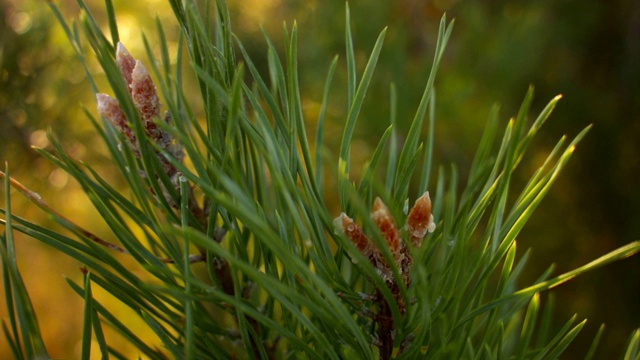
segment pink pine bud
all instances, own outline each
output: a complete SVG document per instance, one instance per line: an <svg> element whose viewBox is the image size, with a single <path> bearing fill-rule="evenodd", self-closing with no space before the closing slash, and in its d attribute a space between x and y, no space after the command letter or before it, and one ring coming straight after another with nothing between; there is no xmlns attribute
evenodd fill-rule
<svg viewBox="0 0 640 360"><path fill-rule="evenodd" d="M148 72L142 63L137 59L131 77L131 81L130 88L133 101L140 114L145 132L151 139L155 141L162 138L161 132L153 121L160 117L160 103L157 95L155 86Z"/></svg>
<svg viewBox="0 0 640 360"><path fill-rule="evenodd" d="M118 43L116 51L116 62L125 80L130 95L140 117L144 133L150 140L158 145L179 162L183 159L184 155L181 147L170 134L160 129L155 122L160 118L160 103L155 86L146 68L139 60L135 60L122 43ZM136 156L140 157L139 145L135 136L128 124L126 116L115 99L103 94L97 94L98 112L104 117L120 132L127 138ZM180 174L168 157L160 152L156 152L163 170L170 179L174 188L179 189L178 181ZM165 122L170 123L170 117L167 112ZM168 192L164 191L165 198L169 198ZM137 119L128 119L134 121Z"/></svg>
<svg viewBox="0 0 640 360"><path fill-rule="evenodd" d="M123 134L128 140L134 151L137 152L137 141L133 132L127 123L127 119L124 113L120 107L118 101L105 94L99 93L96 95L97 101L98 113L112 124L114 128Z"/></svg>
<svg viewBox="0 0 640 360"><path fill-rule="evenodd" d="M380 198L377 197L374 202L371 214L371 218L379 229L388 247L395 262L399 267L400 274L404 279L404 274L409 269L405 269L401 266L405 263L409 256L406 251L406 248L400 236L395 220L387 207ZM391 268L379 249L377 247L373 253L375 261L375 265L379 273L387 283L393 284L397 283L392 273Z"/></svg>
<svg viewBox="0 0 640 360"><path fill-rule="evenodd" d="M334 226L337 231L345 235L356 247L361 253L367 257L371 256L372 250L372 245L367 237L359 226L349 217L343 212L338 217L334 219Z"/></svg>
<svg viewBox="0 0 640 360"><path fill-rule="evenodd" d="M116 52L116 62L122 74L125 79L127 85L130 85L132 81L132 73L136 63L133 57L124 46L121 42L118 42ZM127 89L131 92L130 88Z"/></svg>
<svg viewBox="0 0 640 360"><path fill-rule="evenodd" d="M399 251L401 247L401 239L394 219L389 210L380 198L376 197L371 214L371 218L377 226L390 249L391 253L395 256Z"/></svg>
<svg viewBox="0 0 640 360"><path fill-rule="evenodd" d="M421 196L421 197L417 199L413 207L408 215L405 227L411 237L411 240L414 247L418 248L421 246L423 238L425 237L427 232L433 232L435 229L435 223L431 211L432 206L428 191Z"/></svg>

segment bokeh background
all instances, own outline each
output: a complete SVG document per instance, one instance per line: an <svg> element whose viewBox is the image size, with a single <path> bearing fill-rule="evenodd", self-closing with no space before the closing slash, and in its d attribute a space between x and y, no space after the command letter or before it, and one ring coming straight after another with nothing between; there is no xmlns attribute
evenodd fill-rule
<svg viewBox="0 0 640 360"><path fill-rule="evenodd" d="M589 124L594 125L563 174L518 239L520 250L533 247L531 264L521 283L530 283L552 263L557 263L557 273L569 270L640 237L640 2L633 0L539 0L535 1L409 0L367 2L355 0L350 3L357 59L361 70L380 30L390 26L382 53L360 120L356 143L364 160L388 124L390 82L397 84L400 134L406 130L418 103L430 69L439 20L444 13L457 21L437 79L437 119L434 155L437 164L456 164L463 184L491 106L500 102L502 123L514 116L530 83L536 88L533 110L538 112L554 96L561 93L564 97L534 143L532 151L517 173L517 182L524 183L564 133L572 137ZM49 128L75 157L93 165L99 172L109 175L110 162L89 122L82 113L83 106L95 113L95 105L81 69L50 9L40 0L0 0L0 159L10 162L11 174L78 223L108 237L108 232L75 183L31 150L31 146L49 147L46 135ZM235 30L259 66L263 68L266 51L261 26L282 49L282 23L296 20L299 28L299 63L305 113L311 122L316 118L326 72L334 55L341 54L327 125L329 145L335 153L346 108L342 91L344 83L344 5L343 1L302 0L228 0ZM636 256L576 279L554 290L557 305L556 322L562 323L575 313L590 321L564 358L582 358L601 322L607 325L598 356L602 358L619 357L632 330L640 326L640 257ZM27 237L18 237L19 262L53 358L77 358L79 349L82 301L70 289L63 279L81 280L80 265ZM159 16L171 41L175 41L176 25L164 0L134 2L114 0L123 39L134 56L145 59L141 31L155 39L154 19ZM45 226L56 227L46 216L12 191L13 212ZM68 20L80 15L74 0L58 0ZM102 1L88 1L98 18L103 17ZM0 341L0 359L8 352L4 339ZM100 81L100 69L93 63L92 70ZM0 316L6 320L6 308L0 304ZM124 309L120 310L122 318L134 318Z"/></svg>

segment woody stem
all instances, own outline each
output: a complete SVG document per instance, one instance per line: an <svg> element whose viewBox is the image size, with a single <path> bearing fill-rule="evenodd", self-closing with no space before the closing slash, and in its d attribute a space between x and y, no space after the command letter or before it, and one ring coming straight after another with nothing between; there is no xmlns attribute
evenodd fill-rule
<svg viewBox="0 0 640 360"><path fill-rule="evenodd" d="M389 305L385 299L378 293L379 302L378 305L378 314L376 318L378 331L378 339L380 343L379 350L379 360L385 360L390 359L392 355L394 342L392 334L394 327L394 322Z"/></svg>

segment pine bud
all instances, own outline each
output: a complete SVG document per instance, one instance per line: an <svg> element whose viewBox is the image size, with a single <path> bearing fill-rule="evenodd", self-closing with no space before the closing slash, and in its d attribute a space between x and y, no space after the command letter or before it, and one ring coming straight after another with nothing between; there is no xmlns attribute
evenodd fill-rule
<svg viewBox="0 0 640 360"><path fill-rule="evenodd" d="M124 135L127 139L132 149L136 155L139 155L139 150L137 141L132 129L128 126L126 117L119 105L118 101L105 94L100 93L96 94L98 113L113 125L115 129Z"/></svg>
<svg viewBox="0 0 640 360"><path fill-rule="evenodd" d="M116 62L124 78L127 85L131 84L132 80L132 73L135 66L136 61L124 46L122 43L118 42L116 52ZM129 92L132 91L128 88Z"/></svg>
<svg viewBox="0 0 640 360"><path fill-rule="evenodd" d="M416 248L420 247L427 232L433 232L435 229L435 224L433 216L431 213L431 208L432 206L428 191L421 196L421 197L417 199L413 207L410 211L406 221L405 228L411 237L412 245Z"/></svg>

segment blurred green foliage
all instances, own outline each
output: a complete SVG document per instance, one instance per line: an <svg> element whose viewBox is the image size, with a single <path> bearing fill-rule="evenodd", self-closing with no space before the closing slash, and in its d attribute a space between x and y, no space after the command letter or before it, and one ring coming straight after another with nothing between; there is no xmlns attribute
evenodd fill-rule
<svg viewBox="0 0 640 360"><path fill-rule="evenodd" d="M640 101L640 3L636 1L561 0L515 1L432 0L403 0L379 2L351 1L351 13L356 49L370 49L382 27L389 26L386 42L363 110L356 138L364 160L369 155L389 121L389 82L398 84L399 135L406 130L429 73L438 21L444 11L457 22L436 82L437 98L435 161L442 164L456 163L464 180L492 104L499 100L504 121L515 114L529 84L536 85L534 113L559 92L565 95L551 120L542 130L533 148L542 160L559 137L566 133L572 136L591 122L595 127L580 146L574 159L520 237L520 248L534 247L531 280L551 262L557 262L559 271L570 269L639 237L640 229ZM14 174L53 203L67 201L75 186L29 150L30 144L46 145L43 131L50 127L82 160L105 161L95 149L86 150L95 135L81 113L81 104L94 111L88 87L67 43L46 7L34 0L3 0L0 12L0 158L10 161ZM282 22L298 21L300 77L305 111L316 115L328 66L334 55L344 53L344 6L342 2L311 0L229 1L235 28L254 60L267 59L261 27L276 41L282 38ZM555 290L562 320L577 312L590 323L574 346L576 358L583 358L586 347L579 344L582 337L589 344L600 323L607 323L600 354L619 353L632 329L640 327L640 263L636 257L582 277ZM161 19L170 12L164 1L134 2L114 1L119 20L128 25L131 32L122 36L140 46L140 29L152 28L155 14ZM338 146L340 122L347 108L345 100L328 110L327 136L336 135L326 143ZM521 168L522 182L539 164L535 159ZM336 91L330 104L338 104L347 96ZM362 66L368 54L356 52L356 58ZM336 73L336 81L346 83L345 73ZM49 315L40 310L40 318L56 317L54 308ZM80 205L79 217L90 216ZM18 215L31 210L13 207ZM68 12L78 11L69 0ZM266 72L266 63L256 64Z"/></svg>

